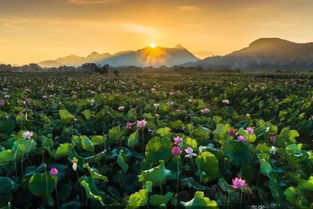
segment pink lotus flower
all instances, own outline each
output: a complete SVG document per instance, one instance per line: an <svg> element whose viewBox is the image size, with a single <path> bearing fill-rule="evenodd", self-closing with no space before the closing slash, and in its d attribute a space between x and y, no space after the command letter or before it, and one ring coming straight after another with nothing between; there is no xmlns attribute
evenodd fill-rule
<svg viewBox="0 0 313 209"><path fill-rule="evenodd" d="M56 176L58 175L58 169L56 168L51 168L49 172L51 174L49 175Z"/></svg>
<svg viewBox="0 0 313 209"><path fill-rule="evenodd" d="M179 156L182 152L182 150L180 146L174 145L176 146L173 146L171 151L174 156Z"/></svg>
<svg viewBox="0 0 313 209"><path fill-rule="evenodd" d="M175 142L173 143L177 145L183 141L183 138L182 138L178 136L176 136L177 137L174 137L173 141Z"/></svg>
<svg viewBox="0 0 313 209"><path fill-rule="evenodd" d="M34 133L30 131L25 131L22 135L24 138L29 139L34 135Z"/></svg>
<svg viewBox="0 0 313 209"><path fill-rule="evenodd" d="M232 179L232 187L235 189L239 189L246 188L248 186L246 182L246 180L239 178L236 177L235 179Z"/></svg>
<svg viewBox="0 0 313 209"><path fill-rule="evenodd" d="M144 118L143 120L137 120L136 123L137 128L142 128L146 126L147 122Z"/></svg>
<svg viewBox="0 0 313 209"><path fill-rule="evenodd" d="M126 128L130 129L131 127L132 129L133 123L129 122L128 122L126 124Z"/></svg>
<svg viewBox="0 0 313 209"><path fill-rule="evenodd" d="M246 130L249 134L253 134L254 132L254 128L250 127L247 127Z"/></svg>
<svg viewBox="0 0 313 209"><path fill-rule="evenodd" d="M206 114L210 112L211 110L207 107L206 107L202 109L201 112L202 113Z"/></svg>
<svg viewBox="0 0 313 209"><path fill-rule="evenodd" d="M178 113L178 114L182 112L180 109L176 109L176 113Z"/></svg>
<svg viewBox="0 0 313 209"><path fill-rule="evenodd" d="M233 128L229 128L231 129L228 129L227 133L230 135L234 136L236 134L236 130Z"/></svg>
<svg viewBox="0 0 313 209"><path fill-rule="evenodd" d="M196 157L197 155L197 154L193 152L193 148L191 147L187 147L185 150L186 154L185 157L188 158Z"/></svg>
<svg viewBox="0 0 313 209"><path fill-rule="evenodd" d="M276 140L276 136L272 135L272 137L271 135L269 139L271 142L275 142Z"/></svg>
<svg viewBox="0 0 313 209"><path fill-rule="evenodd" d="M6 102L4 99L0 99L0 106L4 106Z"/></svg>
<svg viewBox="0 0 313 209"><path fill-rule="evenodd" d="M242 142L246 141L245 137L241 135L238 135L237 137L238 141L242 141Z"/></svg>

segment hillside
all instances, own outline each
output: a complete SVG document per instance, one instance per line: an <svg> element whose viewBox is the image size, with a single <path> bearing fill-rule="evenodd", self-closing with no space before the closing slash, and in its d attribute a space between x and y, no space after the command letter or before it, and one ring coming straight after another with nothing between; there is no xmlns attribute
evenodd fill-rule
<svg viewBox="0 0 313 209"><path fill-rule="evenodd" d="M209 57L194 63L189 63L185 66L199 66L207 68L221 68L244 69L267 68L275 68L294 69L313 68L313 43L296 43L281 39L277 38L262 38L253 42L247 47L224 56L219 56Z"/></svg>

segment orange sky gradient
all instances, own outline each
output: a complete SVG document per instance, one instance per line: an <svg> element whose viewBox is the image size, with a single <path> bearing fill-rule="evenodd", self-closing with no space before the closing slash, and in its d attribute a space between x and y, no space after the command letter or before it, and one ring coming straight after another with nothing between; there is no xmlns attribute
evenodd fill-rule
<svg viewBox="0 0 313 209"><path fill-rule="evenodd" d="M263 37L278 37L297 42L308 42L313 41L313 0L169 0L165 1L143 0L0 0L0 63L23 64L45 60L73 54L85 57L93 51L115 53L122 50L134 50L148 46L152 42L160 46L173 47L179 43L201 58L213 55L224 54L244 47L256 39Z"/></svg>

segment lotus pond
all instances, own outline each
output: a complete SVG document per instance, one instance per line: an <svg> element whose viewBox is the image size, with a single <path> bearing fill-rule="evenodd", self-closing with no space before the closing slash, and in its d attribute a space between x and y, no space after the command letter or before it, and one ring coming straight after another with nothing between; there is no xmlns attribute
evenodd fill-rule
<svg viewBox="0 0 313 209"><path fill-rule="evenodd" d="M186 73L121 73L117 76L92 74L15 73L17 74L0 74L0 207L6 208L195 208L313 208L313 159L312 148L313 126L313 76L308 74L296 74L290 75Z"/></svg>

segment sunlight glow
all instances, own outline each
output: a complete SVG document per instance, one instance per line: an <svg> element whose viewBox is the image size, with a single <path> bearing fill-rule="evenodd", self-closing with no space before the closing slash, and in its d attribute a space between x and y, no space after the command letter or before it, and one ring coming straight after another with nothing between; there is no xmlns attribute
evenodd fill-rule
<svg viewBox="0 0 313 209"><path fill-rule="evenodd" d="M154 43L150 43L150 47L152 48L156 48L156 44Z"/></svg>

